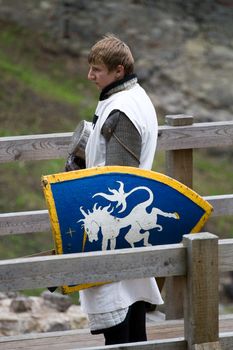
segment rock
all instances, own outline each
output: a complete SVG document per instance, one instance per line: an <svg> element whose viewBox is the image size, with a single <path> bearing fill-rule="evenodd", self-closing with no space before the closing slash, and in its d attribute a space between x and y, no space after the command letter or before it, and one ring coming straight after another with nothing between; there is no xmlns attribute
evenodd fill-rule
<svg viewBox="0 0 233 350"><path fill-rule="evenodd" d="M17 315L9 313L10 312L3 312L1 309L0 326L0 334L1 336L5 336L19 334L19 324Z"/></svg>
<svg viewBox="0 0 233 350"><path fill-rule="evenodd" d="M51 9L52 5L50 2L51 1L41 1L40 4L39 3L41 9L47 11Z"/></svg>
<svg viewBox="0 0 233 350"><path fill-rule="evenodd" d="M10 310L16 313L24 312L28 311L32 309L32 300L29 298L21 296L17 297L18 298L13 299L10 305Z"/></svg>
<svg viewBox="0 0 233 350"><path fill-rule="evenodd" d="M33 297L19 296L13 300L6 297L7 298L0 299L0 336L18 335L19 334L48 332L83 328L87 327L87 317L81 310L80 305L72 305L67 308L68 304L64 307L63 303L58 307L55 305L58 300L68 296L57 295L53 296L53 303L46 298L47 291L43 297ZM63 310L62 312L58 310Z"/></svg>
<svg viewBox="0 0 233 350"><path fill-rule="evenodd" d="M81 328L86 328L87 326L87 316L86 314L82 312L81 307L76 305L72 305L67 311L66 313L70 321L71 327L72 329Z"/></svg>
<svg viewBox="0 0 233 350"><path fill-rule="evenodd" d="M5 299L7 297L5 293L0 292L0 300Z"/></svg>
<svg viewBox="0 0 233 350"><path fill-rule="evenodd" d="M55 319L51 320L51 319L48 320L49 319L45 320L43 326L42 325L42 330L43 332L47 332L64 331L71 330L71 326L69 322L69 320L63 321L65 320L59 320Z"/></svg>
<svg viewBox="0 0 233 350"><path fill-rule="evenodd" d="M224 70L227 71L227 69L232 69L233 67L233 50L227 47L218 45L214 45L210 50L208 50L206 57L208 61L208 64L215 69L219 69L221 70L224 66Z"/></svg>
<svg viewBox="0 0 233 350"><path fill-rule="evenodd" d="M15 298L20 295L18 292L17 292L11 291L13 292L7 292L6 294L7 298Z"/></svg>
<svg viewBox="0 0 233 350"><path fill-rule="evenodd" d="M65 312L72 304L72 302L69 296L67 295L63 295L55 292L53 293L48 292L50 291L46 291L42 293L42 297L44 300L46 305L47 305L54 308L60 312Z"/></svg>
<svg viewBox="0 0 233 350"><path fill-rule="evenodd" d="M186 41L185 45L185 49L186 53L190 58L199 59L203 57L205 53L206 49L207 51L206 44L207 44L205 40L202 39L204 38L199 37L195 37L197 38L191 39Z"/></svg>

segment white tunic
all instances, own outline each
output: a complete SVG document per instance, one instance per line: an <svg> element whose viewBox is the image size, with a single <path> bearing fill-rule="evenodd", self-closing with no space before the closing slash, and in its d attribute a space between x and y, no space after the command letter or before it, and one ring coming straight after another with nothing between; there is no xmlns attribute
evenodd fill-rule
<svg viewBox="0 0 233 350"><path fill-rule="evenodd" d="M142 139L141 153L140 158L140 168L151 169L153 162L157 141L158 127L156 113L152 103L145 91L139 84L135 84L131 89L118 92L112 95L105 100L99 102L96 109L95 114L99 117L94 129L88 140L86 147L86 164L87 168L97 166L105 166L106 142L104 137L101 133L101 128L111 112L115 109L125 113L135 126L137 129Z"/></svg>
<svg viewBox="0 0 233 350"><path fill-rule="evenodd" d="M146 169L151 169L154 157L156 147L158 130L157 119L155 111L151 101L142 87L138 84L128 90L121 91L112 95L105 100L99 102L95 113L99 118L88 140L86 148L86 167L105 166L106 144L105 138L101 134L101 129L109 114L115 109L123 111L133 123L137 129L141 137L142 141L140 160L140 167ZM154 277L149 278L135 279L121 281L94 287L79 292L80 296L81 306L84 312L91 314L110 312L128 307L137 301L143 300L153 304L162 304L163 302Z"/></svg>

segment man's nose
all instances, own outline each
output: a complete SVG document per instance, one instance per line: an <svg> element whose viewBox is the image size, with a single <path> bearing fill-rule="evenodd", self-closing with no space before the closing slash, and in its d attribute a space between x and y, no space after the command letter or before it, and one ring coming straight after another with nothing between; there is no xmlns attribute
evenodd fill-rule
<svg viewBox="0 0 233 350"><path fill-rule="evenodd" d="M88 74L87 78L88 76L88 80L93 80L95 78L94 75L93 71L90 67Z"/></svg>

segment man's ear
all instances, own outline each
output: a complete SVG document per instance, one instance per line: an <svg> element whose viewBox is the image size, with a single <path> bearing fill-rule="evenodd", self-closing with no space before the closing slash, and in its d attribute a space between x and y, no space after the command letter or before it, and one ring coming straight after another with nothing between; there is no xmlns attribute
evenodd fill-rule
<svg viewBox="0 0 233 350"><path fill-rule="evenodd" d="M116 78L119 80L123 78L124 78L125 74L125 70L123 65L118 65L116 69Z"/></svg>

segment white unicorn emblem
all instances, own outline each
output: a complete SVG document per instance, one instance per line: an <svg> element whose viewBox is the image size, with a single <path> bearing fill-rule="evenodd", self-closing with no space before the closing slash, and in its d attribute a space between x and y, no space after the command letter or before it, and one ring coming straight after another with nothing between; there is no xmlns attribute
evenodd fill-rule
<svg viewBox="0 0 233 350"><path fill-rule="evenodd" d="M84 217L84 218L78 221L83 223L84 229L90 242L97 241L98 239L98 234L101 227L102 237L102 250L107 250L109 242L111 251L116 248L116 239L120 233L120 229L130 227L124 238L133 248L135 243L143 240L144 246L150 246L149 240L150 230L155 228L159 231L162 231L163 227L157 223L157 219L158 215L179 220L179 214L175 212L171 213L166 212L154 207L149 214L146 209L151 205L154 199L153 192L148 187L140 186L134 188L128 192L124 192L124 185L121 181L117 181L120 185L119 189L108 189L111 194L99 193L94 194L93 197L100 196L111 202L107 207L97 207L97 202L93 207L92 211L88 210L87 214L81 206L80 210ZM135 206L127 216L120 218L112 215L114 208L110 209L112 203L117 202L116 208L122 206L118 213L124 212L127 207L127 197L133 193L140 190L148 191L149 198L143 202Z"/></svg>

